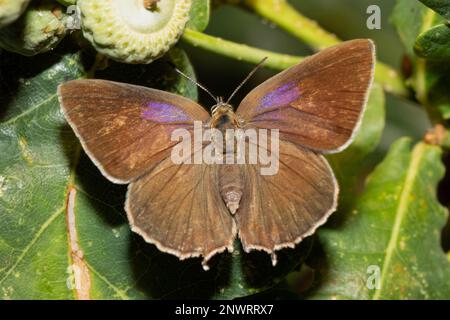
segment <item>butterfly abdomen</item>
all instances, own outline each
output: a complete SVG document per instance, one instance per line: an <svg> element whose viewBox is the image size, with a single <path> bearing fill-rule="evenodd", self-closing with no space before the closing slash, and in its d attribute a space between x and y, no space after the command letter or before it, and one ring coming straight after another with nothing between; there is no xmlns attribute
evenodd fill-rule
<svg viewBox="0 0 450 320"><path fill-rule="evenodd" d="M239 204L242 197L243 191L243 187L244 181L242 177L241 169L239 165L230 165L227 164L219 166L219 187L220 193L224 202L231 213L231 214L235 214L239 207Z"/></svg>

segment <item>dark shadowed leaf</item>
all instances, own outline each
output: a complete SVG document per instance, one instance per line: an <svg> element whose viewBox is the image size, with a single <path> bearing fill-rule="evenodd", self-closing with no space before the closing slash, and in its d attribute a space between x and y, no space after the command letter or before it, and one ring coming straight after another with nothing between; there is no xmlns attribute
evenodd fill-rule
<svg viewBox="0 0 450 320"><path fill-rule="evenodd" d="M315 289L311 291L308 297L316 299L446 299L450 293L450 264L440 245L441 232L448 215L447 210L441 206L436 197L436 188L444 173L444 167L441 161L442 152L440 148L420 143L413 147L410 139L404 138L394 143L385 159L368 178L365 190L362 195L357 197L352 208L345 212L346 218L339 223L319 230L319 246L325 255L310 263L316 268L318 277Z"/></svg>
<svg viewBox="0 0 450 320"><path fill-rule="evenodd" d="M133 65L121 63L110 60L108 62L108 66L105 70L100 70L95 73L95 77L101 79L106 79L153 88L170 91L189 98L193 100L197 100L197 86L191 81L181 76L173 69L173 64L188 75L195 78L194 70L185 52L178 47L174 47L164 56L155 63L148 65L141 65L139 64Z"/></svg>
<svg viewBox="0 0 450 320"><path fill-rule="evenodd" d="M450 19L450 1L448 0L419 0L427 6L435 11L444 17L448 19Z"/></svg>

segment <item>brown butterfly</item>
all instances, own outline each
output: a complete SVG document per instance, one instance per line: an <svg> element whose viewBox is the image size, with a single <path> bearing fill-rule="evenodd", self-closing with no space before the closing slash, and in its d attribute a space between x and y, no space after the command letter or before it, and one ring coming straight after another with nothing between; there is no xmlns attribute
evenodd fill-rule
<svg viewBox="0 0 450 320"><path fill-rule="evenodd" d="M212 116L197 103L181 96L159 90L102 80L79 80L67 82L59 87L58 93L64 115L80 140L84 149L106 178L117 184L129 184L125 207L132 230L157 247L180 258L203 257L203 267L208 270L207 262L212 256L225 250L232 251L234 239L238 236L245 251L263 250L272 256L272 263L276 263L275 251L288 247L293 247L324 223L337 206L338 185L331 168L322 154L339 152L349 145L360 123L372 81L375 58L375 46L370 40L363 39L346 42L324 50L306 59L301 63L267 80L249 93L234 112L231 105L221 100L214 106ZM193 133L196 120L208 128L279 129L279 173L272 175L260 175L261 164L211 164L173 163L170 152L179 142L170 139L174 130L181 128ZM202 152L193 148L192 153Z"/></svg>

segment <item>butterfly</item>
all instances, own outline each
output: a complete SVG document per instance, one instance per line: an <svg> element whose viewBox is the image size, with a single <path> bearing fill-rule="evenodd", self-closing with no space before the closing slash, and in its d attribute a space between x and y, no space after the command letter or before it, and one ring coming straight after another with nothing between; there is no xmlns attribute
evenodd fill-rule
<svg viewBox="0 0 450 320"><path fill-rule="evenodd" d="M180 260L193 257L202 257L203 269L208 270L208 261L215 255L225 251L232 252L234 240L238 237L245 252L260 250L267 252L276 265L276 252L284 248L292 248L322 225L336 209L339 188L333 172L323 154L339 152L350 144L360 124L373 78L375 59L375 46L370 39L356 39L325 49L260 84L246 96L235 111L229 103L219 100L210 113L197 103L180 95L154 89L122 83L91 79L69 81L59 86L58 95L63 114L79 139L86 153L107 179L114 183L128 185L125 209L132 230L162 251L177 256ZM200 122L204 127L223 128L224 122L228 128L279 130L278 173L271 175L260 175L261 164L249 163L239 164L173 163L170 152L180 143L170 138L174 130L181 129L194 133L194 122ZM192 153L201 152L192 148Z"/></svg>

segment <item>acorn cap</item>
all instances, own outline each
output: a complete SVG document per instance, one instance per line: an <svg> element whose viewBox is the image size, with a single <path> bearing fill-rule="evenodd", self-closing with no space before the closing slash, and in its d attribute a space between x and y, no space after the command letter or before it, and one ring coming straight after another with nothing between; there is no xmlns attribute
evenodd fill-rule
<svg viewBox="0 0 450 320"><path fill-rule="evenodd" d="M81 13L83 34L91 43L97 51L117 61L126 63L143 64L149 63L167 52L179 39L189 18L189 14L192 0L106 0L102 1L94 0L78 0L78 4Z"/></svg>

